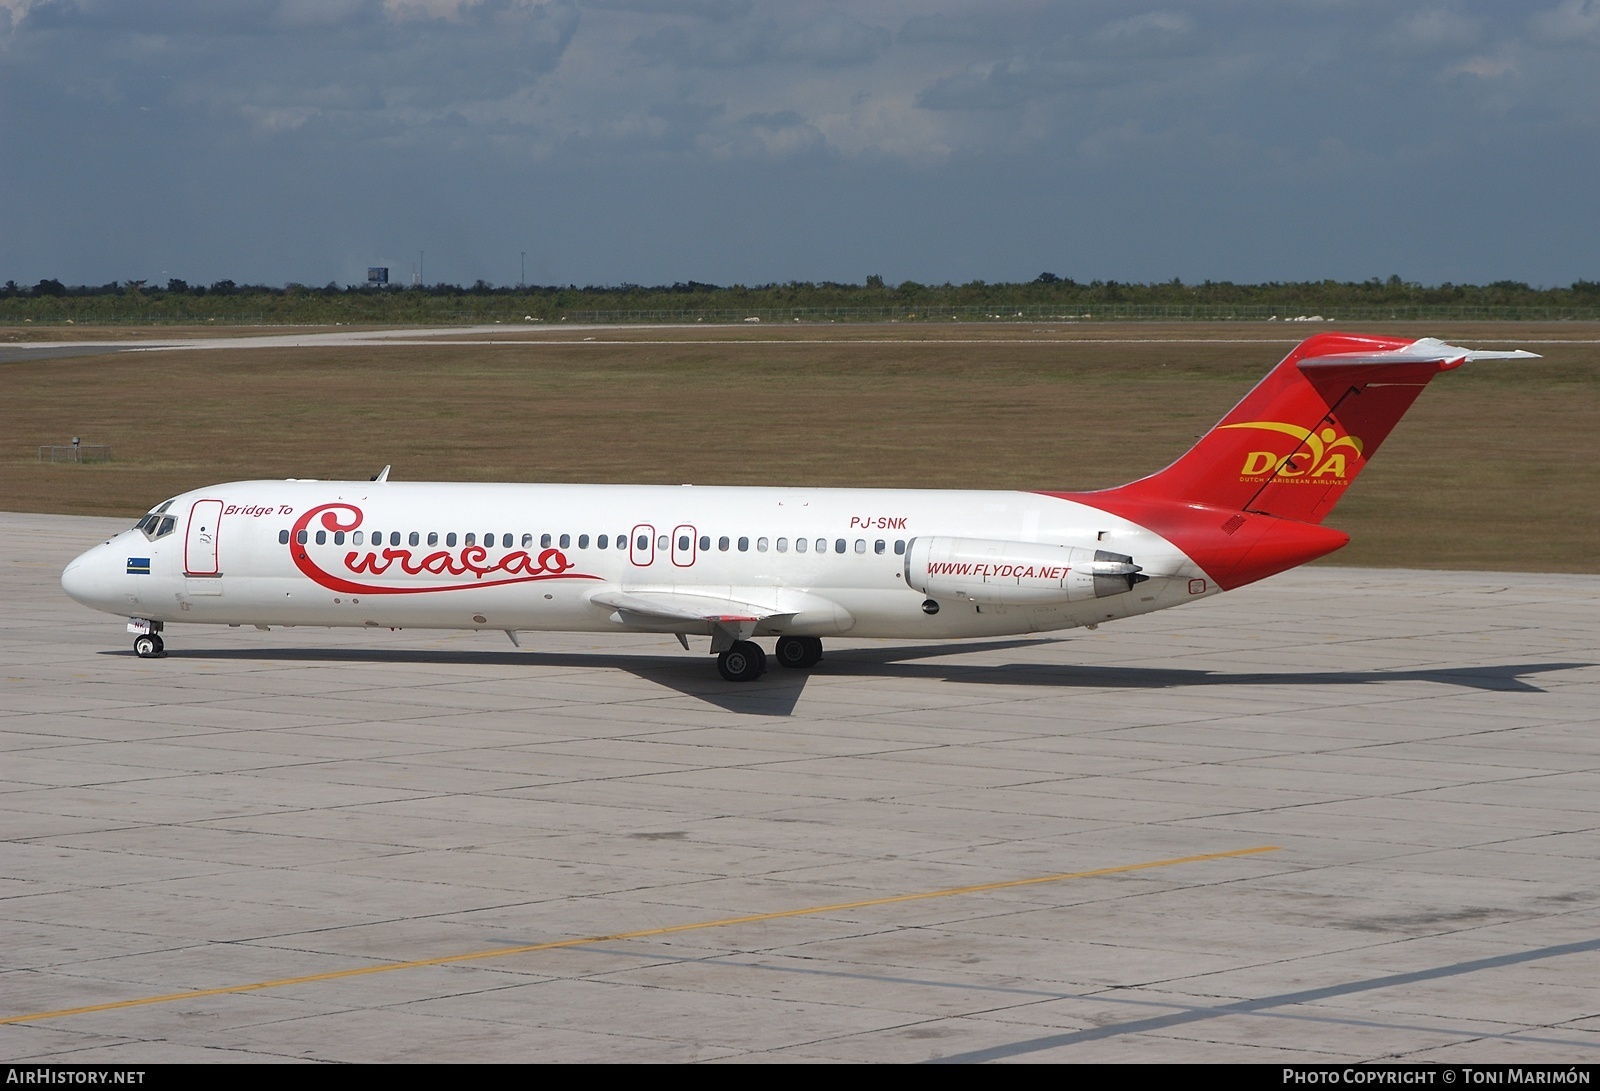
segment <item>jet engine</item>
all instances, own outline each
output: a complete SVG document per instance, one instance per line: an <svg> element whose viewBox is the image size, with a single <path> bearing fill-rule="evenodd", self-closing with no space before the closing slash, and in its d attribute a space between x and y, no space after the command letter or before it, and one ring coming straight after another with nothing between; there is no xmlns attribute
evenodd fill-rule
<svg viewBox="0 0 1600 1091"><path fill-rule="evenodd" d="M935 536L914 538L906 549L904 568L906 585L933 598L962 599L981 604L1024 606L1061 604L1124 594L1148 578L1130 556L1099 549L1009 541Z"/></svg>

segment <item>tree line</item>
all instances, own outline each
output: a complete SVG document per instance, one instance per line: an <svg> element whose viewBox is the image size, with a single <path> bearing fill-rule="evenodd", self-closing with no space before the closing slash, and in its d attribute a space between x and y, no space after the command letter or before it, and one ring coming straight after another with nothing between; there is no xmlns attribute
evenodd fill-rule
<svg viewBox="0 0 1600 1091"><path fill-rule="evenodd" d="M50 277L27 287L8 280L0 289L0 323L105 322L424 323L465 321L820 320L951 320L1145 318L1255 319L1419 317L1600 318L1600 281L1579 280L1565 287L1537 288L1518 281L1425 285L1394 276L1357 281L1333 280L1242 284L1226 281L1133 283L1098 279L1082 282L1046 271L1027 283L886 283L880 275L867 276L864 283L798 282L727 286L691 281L663 285L503 286L479 280L469 286L444 283L414 286L240 284L228 279L200 285L174 278L161 285L141 280L70 286Z"/></svg>

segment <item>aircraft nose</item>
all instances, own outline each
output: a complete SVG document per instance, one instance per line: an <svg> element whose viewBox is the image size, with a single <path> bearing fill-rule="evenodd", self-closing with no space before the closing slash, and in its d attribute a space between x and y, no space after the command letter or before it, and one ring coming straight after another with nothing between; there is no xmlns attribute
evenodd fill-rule
<svg viewBox="0 0 1600 1091"><path fill-rule="evenodd" d="M67 595L80 603L84 602L87 591L87 582L85 574L83 560L79 558L70 563L63 572L61 578L61 585Z"/></svg>
<svg viewBox="0 0 1600 1091"><path fill-rule="evenodd" d="M87 551L72 561L64 570L61 577L61 585L65 593L80 604L103 610L107 590L103 572L104 566L103 561L108 547L102 545Z"/></svg>

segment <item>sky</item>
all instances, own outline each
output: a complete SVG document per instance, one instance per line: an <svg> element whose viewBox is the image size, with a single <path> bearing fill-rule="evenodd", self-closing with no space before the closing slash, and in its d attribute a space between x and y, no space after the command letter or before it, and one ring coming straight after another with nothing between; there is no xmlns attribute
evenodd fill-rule
<svg viewBox="0 0 1600 1091"><path fill-rule="evenodd" d="M1045 271L1082 281L1402 279L1430 284L1520 280L1542 287L1600 278L1600 0L1478 0L1416 4L1379 0L1233 0L1156 6L1130 0L253 0L0 0L0 281L118 282L361 283L372 264L434 283L624 284L912 281L1028 281Z"/></svg>

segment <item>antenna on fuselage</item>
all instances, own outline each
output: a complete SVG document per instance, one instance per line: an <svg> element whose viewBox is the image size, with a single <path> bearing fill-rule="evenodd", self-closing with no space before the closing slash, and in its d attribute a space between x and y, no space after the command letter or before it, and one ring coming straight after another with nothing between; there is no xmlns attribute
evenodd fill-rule
<svg viewBox="0 0 1600 1091"><path fill-rule="evenodd" d="M380 483L386 482L391 469L391 465L385 465L379 473L369 480Z"/></svg>

